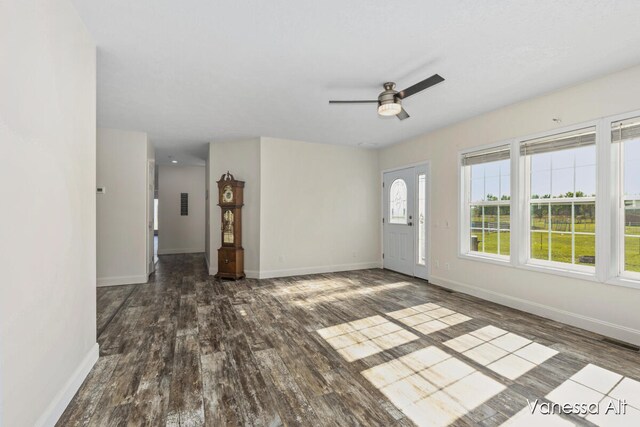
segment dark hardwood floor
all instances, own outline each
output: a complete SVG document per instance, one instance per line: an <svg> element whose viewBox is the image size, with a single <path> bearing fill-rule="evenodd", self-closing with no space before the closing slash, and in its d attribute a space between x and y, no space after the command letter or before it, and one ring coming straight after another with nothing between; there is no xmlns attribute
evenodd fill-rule
<svg viewBox="0 0 640 427"><path fill-rule="evenodd" d="M640 412L640 354L602 341L601 336L427 284L422 281L379 269L266 280L219 281L207 275L202 254L161 256L153 279L149 284L98 289L98 335L101 357L59 421L58 426L191 426L280 425L325 426L498 425L507 422L516 425L607 425L612 417L565 415L527 415L527 400L544 399L551 402L586 396L604 402L608 399L629 399L630 412L621 420L632 421Z"/></svg>

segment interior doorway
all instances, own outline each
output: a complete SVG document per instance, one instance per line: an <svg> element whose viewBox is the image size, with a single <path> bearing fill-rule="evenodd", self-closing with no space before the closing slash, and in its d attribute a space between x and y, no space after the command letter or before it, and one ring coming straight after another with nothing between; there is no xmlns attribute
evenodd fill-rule
<svg viewBox="0 0 640 427"><path fill-rule="evenodd" d="M429 171L428 164L419 165L383 172L383 268L428 280L429 276L428 232L429 226L428 204L429 196Z"/></svg>

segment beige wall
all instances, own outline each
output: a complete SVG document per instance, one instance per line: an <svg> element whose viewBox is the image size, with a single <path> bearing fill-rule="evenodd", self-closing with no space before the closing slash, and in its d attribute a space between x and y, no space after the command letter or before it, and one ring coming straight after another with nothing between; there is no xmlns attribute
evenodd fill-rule
<svg viewBox="0 0 640 427"><path fill-rule="evenodd" d="M106 193L97 195L97 286L106 286L147 282L147 163L150 145L146 133L100 128L97 134L97 186L106 188Z"/></svg>
<svg viewBox="0 0 640 427"><path fill-rule="evenodd" d="M260 160L260 140L256 138L247 140L211 143L209 147L210 153L209 159L210 175L209 179L210 193L210 242L211 248L210 273L214 275L217 271L217 251L221 244L221 237L220 230L221 224L220 209L217 205L218 201L218 189L217 182L224 172L230 171L236 179L245 181L244 196L244 205L242 213L243 246L245 250L245 272L250 277L256 277L260 269L260 209L261 205Z"/></svg>
<svg viewBox="0 0 640 427"><path fill-rule="evenodd" d="M380 151L380 170L386 169L426 160L430 160L432 169L431 229L432 243L432 282L456 289L636 343L640 343L640 291L633 289L599 283L458 258L458 180L457 158L459 150L553 129L558 126L551 120L556 117L562 118L562 126L573 124L606 116L640 109L640 66L586 83L485 114L409 141ZM442 267L447 263L451 264L449 271ZM436 268L435 261L439 261L440 268Z"/></svg>
<svg viewBox="0 0 640 427"><path fill-rule="evenodd" d="M380 253L379 222L380 218L378 154L374 151L334 145L309 143L271 138L261 138L261 219L260 240L261 268L260 277L273 277L324 271L336 271L380 266Z"/></svg>
<svg viewBox="0 0 640 427"><path fill-rule="evenodd" d="M205 168L200 166L159 165L158 203L158 254L194 253L205 252ZM180 207L180 193L188 193L188 215L182 217Z"/></svg>
<svg viewBox="0 0 640 427"><path fill-rule="evenodd" d="M53 425L99 356L96 338L96 195L96 82L95 47L70 2L65 0L0 1L0 144L4 161L0 169L0 237L0 258L2 265L2 282L0 286L0 424L7 427Z"/></svg>
<svg viewBox="0 0 640 427"><path fill-rule="evenodd" d="M209 157L210 213L211 275L217 272L217 249L220 245L220 209L217 205L217 182L228 169L238 179L245 181L245 205L243 209L243 246L245 250L245 271L249 277L263 278L331 271L376 267L380 265L378 178L378 156L375 151L325 144L317 144L263 137L249 140L211 143Z"/></svg>

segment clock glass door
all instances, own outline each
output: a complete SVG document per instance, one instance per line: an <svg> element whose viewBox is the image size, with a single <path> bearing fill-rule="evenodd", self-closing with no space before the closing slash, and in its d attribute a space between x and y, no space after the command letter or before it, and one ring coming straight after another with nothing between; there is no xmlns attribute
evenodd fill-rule
<svg viewBox="0 0 640 427"><path fill-rule="evenodd" d="M232 210L226 210L223 215L223 244L230 244L230 245L234 244L234 215Z"/></svg>

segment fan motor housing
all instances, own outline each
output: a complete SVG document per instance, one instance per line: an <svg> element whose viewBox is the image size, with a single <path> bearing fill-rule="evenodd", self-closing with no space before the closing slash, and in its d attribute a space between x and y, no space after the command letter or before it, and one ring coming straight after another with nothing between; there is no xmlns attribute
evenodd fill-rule
<svg viewBox="0 0 640 427"><path fill-rule="evenodd" d="M378 99L379 105L383 105L393 103L401 104L401 100L395 96L399 93L395 89L395 83L391 82L387 82L383 85L385 89L379 96Z"/></svg>

